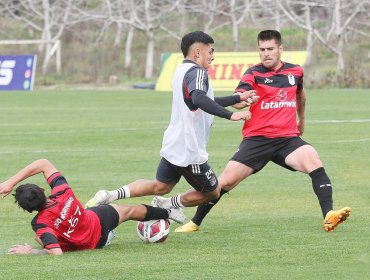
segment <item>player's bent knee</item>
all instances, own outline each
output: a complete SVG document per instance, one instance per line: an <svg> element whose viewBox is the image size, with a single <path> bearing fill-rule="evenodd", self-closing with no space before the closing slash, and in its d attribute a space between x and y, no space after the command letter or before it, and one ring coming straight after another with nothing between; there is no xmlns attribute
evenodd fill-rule
<svg viewBox="0 0 370 280"><path fill-rule="evenodd" d="M207 203L208 202L212 200L218 199L220 195L220 191L221 190L217 189L211 192L207 193L206 199L208 199Z"/></svg>

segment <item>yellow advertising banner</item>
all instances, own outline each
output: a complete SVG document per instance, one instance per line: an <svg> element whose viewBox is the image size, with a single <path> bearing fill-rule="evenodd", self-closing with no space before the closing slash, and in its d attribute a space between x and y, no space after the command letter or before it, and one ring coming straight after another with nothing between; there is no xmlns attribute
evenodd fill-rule
<svg viewBox="0 0 370 280"><path fill-rule="evenodd" d="M208 70L208 75L211 81L213 89L216 91L232 91L235 89L244 73L248 68L256 64L260 63L259 52L217 52L214 60ZM174 71L179 64L181 64L184 59L182 53L171 53L165 62L163 63L161 72L156 84L155 90L160 91L172 91L171 85ZM304 65L307 55L305 51L287 51L282 53L282 59L283 61L295 64Z"/></svg>

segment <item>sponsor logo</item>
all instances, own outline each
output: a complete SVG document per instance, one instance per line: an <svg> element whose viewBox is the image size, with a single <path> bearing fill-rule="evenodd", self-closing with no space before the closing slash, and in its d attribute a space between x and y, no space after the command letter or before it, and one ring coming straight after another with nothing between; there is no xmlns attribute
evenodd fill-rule
<svg viewBox="0 0 370 280"><path fill-rule="evenodd" d="M15 67L16 61L14 60L3 60L5 61L0 61L0 85L5 86L10 84L13 78L13 68Z"/></svg>
<svg viewBox="0 0 370 280"><path fill-rule="evenodd" d="M262 101L261 104L261 109L264 110L270 109L287 108L292 108L296 107L296 101L283 101L277 102L273 101L267 102Z"/></svg>
<svg viewBox="0 0 370 280"><path fill-rule="evenodd" d="M296 106L296 101L294 100L287 100L288 95L286 91L285 90L281 90L276 94L275 99L278 101L273 101L275 100L268 102L262 101L260 107L263 110L273 109L286 108L295 108Z"/></svg>
<svg viewBox="0 0 370 280"><path fill-rule="evenodd" d="M320 185L320 188L328 187L332 185L330 184L324 184Z"/></svg>
<svg viewBox="0 0 370 280"><path fill-rule="evenodd" d="M278 99L280 101L285 101L287 98L287 92L284 90L280 90L276 95L276 99Z"/></svg>
<svg viewBox="0 0 370 280"><path fill-rule="evenodd" d="M266 77L266 79L264 81L265 84L268 84L273 83L273 80L269 79Z"/></svg>

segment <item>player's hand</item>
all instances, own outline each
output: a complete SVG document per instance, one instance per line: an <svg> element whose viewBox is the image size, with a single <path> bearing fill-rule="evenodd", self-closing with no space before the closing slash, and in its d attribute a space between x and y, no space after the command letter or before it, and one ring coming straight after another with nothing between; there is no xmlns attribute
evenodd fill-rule
<svg viewBox="0 0 370 280"><path fill-rule="evenodd" d="M32 246L26 243L23 245L14 245L10 248L8 250L8 254L16 254L25 255L30 254L32 249L33 249Z"/></svg>
<svg viewBox="0 0 370 280"><path fill-rule="evenodd" d="M250 91L241 92L237 92L234 94L238 94L240 96L240 100L245 102L249 105L246 106L249 106L254 103L258 101L259 97L256 90L248 90Z"/></svg>
<svg viewBox="0 0 370 280"><path fill-rule="evenodd" d="M15 185L10 179L0 184L0 194L2 198L4 198L10 193L11 193Z"/></svg>
<svg viewBox="0 0 370 280"><path fill-rule="evenodd" d="M248 103L244 101L237 103L231 106L234 108L240 110L250 106L250 103Z"/></svg>
<svg viewBox="0 0 370 280"><path fill-rule="evenodd" d="M249 111L237 111L239 112L234 112L231 117L230 120L235 121L241 120L248 121L250 118L251 120L251 112Z"/></svg>

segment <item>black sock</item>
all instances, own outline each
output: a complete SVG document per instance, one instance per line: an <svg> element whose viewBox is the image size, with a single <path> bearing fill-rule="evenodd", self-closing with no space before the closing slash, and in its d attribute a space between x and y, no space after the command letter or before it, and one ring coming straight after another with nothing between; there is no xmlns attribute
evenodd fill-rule
<svg viewBox="0 0 370 280"><path fill-rule="evenodd" d="M219 198L216 199L209 202L205 204L199 205L197 208L196 213L192 219L191 220L196 224L199 226L200 226L202 222L205 217L209 212L218 202L224 194L228 192L228 191L221 189L220 195Z"/></svg>
<svg viewBox="0 0 370 280"><path fill-rule="evenodd" d="M332 190L332 188L330 180L326 173L324 168L322 167L321 167L309 173L310 176L312 180L312 184L314 191L318 198L321 208L323 216L325 217L328 212L333 209Z"/></svg>
<svg viewBox="0 0 370 280"><path fill-rule="evenodd" d="M160 219L165 219L169 218L169 214L168 210L157 207L153 207L148 205L142 204L147 208L147 212L145 217L143 221L155 220Z"/></svg>

